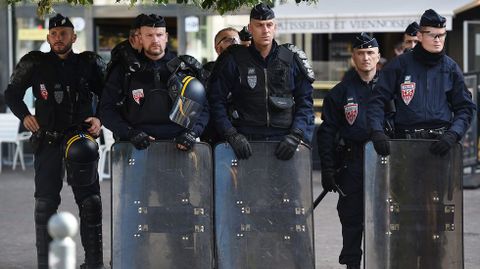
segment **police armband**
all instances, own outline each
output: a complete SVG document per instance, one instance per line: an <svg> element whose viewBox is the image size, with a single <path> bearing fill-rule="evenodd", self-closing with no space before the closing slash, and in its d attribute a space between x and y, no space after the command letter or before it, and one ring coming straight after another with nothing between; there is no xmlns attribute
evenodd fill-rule
<svg viewBox="0 0 480 269"><path fill-rule="evenodd" d="M287 48L294 53L294 57L300 69L303 74L307 79L309 81L312 83L314 82L315 78L313 70L311 64L310 64L304 51L292 44L283 44L282 46L286 47Z"/></svg>
<svg viewBox="0 0 480 269"><path fill-rule="evenodd" d="M23 81L28 81L28 78L33 70L34 66L39 64L41 63L44 56L44 53L40 51L32 51L22 57L11 76L10 80L10 84L17 84L25 82Z"/></svg>

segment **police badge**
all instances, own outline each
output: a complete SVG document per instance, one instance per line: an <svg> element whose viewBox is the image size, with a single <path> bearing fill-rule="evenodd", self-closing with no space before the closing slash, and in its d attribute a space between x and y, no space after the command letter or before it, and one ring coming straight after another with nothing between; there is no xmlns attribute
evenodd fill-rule
<svg viewBox="0 0 480 269"><path fill-rule="evenodd" d="M144 94L143 89L134 89L136 90L132 90L132 96L135 102L140 105L140 102L143 97L144 99Z"/></svg>
<svg viewBox="0 0 480 269"><path fill-rule="evenodd" d="M44 84L40 84L40 92L42 99L47 100L48 96L48 92Z"/></svg>
<svg viewBox="0 0 480 269"><path fill-rule="evenodd" d="M357 103L353 103L353 98L348 98L347 101L348 102L345 106L344 104L344 109L345 117L347 121L350 125L353 125L357 117L358 113L358 105Z"/></svg>
<svg viewBox="0 0 480 269"><path fill-rule="evenodd" d="M405 81L400 86L402 99L407 106L413 98L415 93L415 82L411 82L411 77L412 76L408 75L406 76L405 77Z"/></svg>
<svg viewBox="0 0 480 269"><path fill-rule="evenodd" d="M248 70L247 80L248 84L252 90L253 89L254 89L257 83L257 76L254 68L249 67Z"/></svg>

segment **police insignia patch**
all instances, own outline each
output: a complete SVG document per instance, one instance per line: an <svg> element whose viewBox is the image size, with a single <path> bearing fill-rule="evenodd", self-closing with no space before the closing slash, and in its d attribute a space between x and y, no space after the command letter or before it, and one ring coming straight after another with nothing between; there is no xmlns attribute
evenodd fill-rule
<svg viewBox="0 0 480 269"><path fill-rule="evenodd" d="M42 99L47 100L48 96L48 92L44 84L40 84L40 92Z"/></svg>
<svg viewBox="0 0 480 269"><path fill-rule="evenodd" d="M248 68L248 72L247 79L248 84L252 89L255 88L255 87L257 83L257 76L255 70L255 68Z"/></svg>
<svg viewBox="0 0 480 269"><path fill-rule="evenodd" d="M345 117L347 121L350 125L353 125L357 117L358 113L358 105L359 104L350 102L345 105L344 104L344 109Z"/></svg>
<svg viewBox="0 0 480 269"><path fill-rule="evenodd" d="M407 106L410 103L414 96L415 92L415 82L411 82L411 76L406 76L405 79L404 84L403 82L400 86L402 99Z"/></svg>
<svg viewBox="0 0 480 269"><path fill-rule="evenodd" d="M143 89L134 89L136 90L132 90L132 96L135 102L140 105L140 102L143 97L144 99L144 94Z"/></svg>
<svg viewBox="0 0 480 269"><path fill-rule="evenodd" d="M54 91L54 96L55 100L58 104L62 103L64 94L63 95L63 91Z"/></svg>

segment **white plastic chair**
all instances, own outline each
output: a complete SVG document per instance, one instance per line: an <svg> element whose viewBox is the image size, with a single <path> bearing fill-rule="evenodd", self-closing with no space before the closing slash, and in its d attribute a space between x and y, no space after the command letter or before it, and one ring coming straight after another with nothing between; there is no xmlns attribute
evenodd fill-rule
<svg viewBox="0 0 480 269"><path fill-rule="evenodd" d="M103 126L102 127L102 131L104 140L104 144L99 146L99 163L98 167L99 181L103 181L104 178L108 179L111 175L110 166L110 162L108 156L111 150L111 147L115 141L113 137L113 133L108 129ZM106 172L104 171L107 170Z"/></svg>
<svg viewBox="0 0 480 269"><path fill-rule="evenodd" d="M22 170L26 170L25 165L23 153L23 141L28 140L31 134L28 132L18 133L20 125L20 120L14 115L10 113L0 113L0 174L2 170L2 160L3 156L1 143L8 143L15 144L16 148L13 157L12 169L16 169L17 159L19 159L21 164Z"/></svg>

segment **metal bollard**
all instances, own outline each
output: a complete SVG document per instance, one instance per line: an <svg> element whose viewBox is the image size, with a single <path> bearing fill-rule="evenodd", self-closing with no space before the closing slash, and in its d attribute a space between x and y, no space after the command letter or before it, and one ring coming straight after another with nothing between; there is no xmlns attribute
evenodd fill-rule
<svg viewBox="0 0 480 269"><path fill-rule="evenodd" d="M75 217L70 212L61 212L51 217L48 223L48 230L53 240L50 244L49 249L49 269L75 269L76 263L76 252L75 243L71 238L78 232L78 223Z"/></svg>

